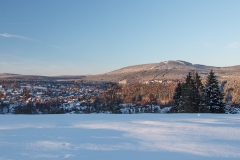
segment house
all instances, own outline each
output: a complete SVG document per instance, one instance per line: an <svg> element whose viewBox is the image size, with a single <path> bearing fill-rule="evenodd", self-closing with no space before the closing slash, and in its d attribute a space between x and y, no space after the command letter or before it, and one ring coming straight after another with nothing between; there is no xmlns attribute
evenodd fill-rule
<svg viewBox="0 0 240 160"><path fill-rule="evenodd" d="M5 106L2 108L3 115L4 114L10 113L9 112L9 107Z"/></svg>
<svg viewBox="0 0 240 160"><path fill-rule="evenodd" d="M40 92L35 93L38 95L42 95L44 93Z"/></svg>
<svg viewBox="0 0 240 160"><path fill-rule="evenodd" d="M127 80L125 79L123 80L118 82L119 84L123 84L123 85L127 84Z"/></svg>

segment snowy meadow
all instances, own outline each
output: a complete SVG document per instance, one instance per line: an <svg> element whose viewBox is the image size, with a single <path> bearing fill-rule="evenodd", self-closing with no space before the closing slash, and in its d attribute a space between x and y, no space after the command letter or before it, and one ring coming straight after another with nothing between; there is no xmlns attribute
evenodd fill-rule
<svg viewBox="0 0 240 160"><path fill-rule="evenodd" d="M33 159L71 159L104 160L109 159L124 160L136 159L178 159L240 159L240 115L218 114L147 114L125 115L99 114L86 114L76 115L65 114L63 115L0 115L0 160L5 160L16 159L20 160Z"/></svg>

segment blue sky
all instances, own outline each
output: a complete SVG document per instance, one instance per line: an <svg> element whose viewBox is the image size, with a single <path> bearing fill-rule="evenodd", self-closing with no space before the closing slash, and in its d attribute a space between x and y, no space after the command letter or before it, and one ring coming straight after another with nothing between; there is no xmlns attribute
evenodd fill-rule
<svg viewBox="0 0 240 160"><path fill-rule="evenodd" d="M0 0L0 73L12 73L36 75L76 75L97 74L107 72L131 65L151 63L159 62L167 60L184 60L196 64L200 64L216 66L225 66L240 65L240 21L238 20L240 16L240 0L143 0L43 0L39 1L25 0Z"/></svg>

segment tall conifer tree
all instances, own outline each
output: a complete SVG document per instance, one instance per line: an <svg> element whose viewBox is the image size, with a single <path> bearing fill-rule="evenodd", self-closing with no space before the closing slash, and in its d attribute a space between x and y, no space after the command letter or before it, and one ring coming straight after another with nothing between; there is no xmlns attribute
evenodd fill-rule
<svg viewBox="0 0 240 160"><path fill-rule="evenodd" d="M224 113L224 103L222 102L224 94L220 91L219 84L219 83L213 71L211 70L207 78L206 87L205 85L203 96L203 105L205 106L205 110L212 113Z"/></svg>
<svg viewBox="0 0 240 160"><path fill-rule="evenodd" d="M176 112L174 113L178 112L179 109L182 105L182 83L181 85L180 81L175 89L174 96L173 95L174 104L174 108L173 112Z"/></svg>
<svg viewBox="0 0 240 160"><path fill-rule="evenodd" d="M190 71L185 80L185 82L182 86L182 106L180 106L179 111L182 112L193 113L197 113L199 111L200 101L201 95L200 97L199 91L196 85L191 73L190 74Z"/></svg>
<svg viewBox="0 0 240 160"><path fill-rule="evenodd" d="M203 85L201 79L201 78L198 73L197 70L194 74L193 79L196 85L197 89L198 89L200 94L202 94L203 90Z"/></svg>
<svg viewBox="0 0 240 160"><path fill-rule="evenodd" d="M183 85L183 92L182 97L183 105L181 107L181 112L184 112L182 111L189 113L187 112L191 112L190 109L192 105L191 102L191 86L192 76L190 72L189 73L186 78L185 81L185 83Z"/></svg>

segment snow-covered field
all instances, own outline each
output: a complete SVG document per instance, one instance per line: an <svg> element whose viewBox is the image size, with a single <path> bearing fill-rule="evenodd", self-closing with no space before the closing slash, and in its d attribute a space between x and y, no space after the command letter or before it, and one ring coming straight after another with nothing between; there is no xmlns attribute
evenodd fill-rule
<svg viewBox="0 0 240 160"><path fill-rule="evenodd" d="M140 160L181 159L195 159L199 160L214 159L240 159L240 115L218 114L147 114L125 115L99 114L95 114L85 115L87 114L75 115L66 114L64 115L0 115L0 160L6 160L15 159L19 160L34 159L70 159L103 160L131 160L136 159Z"/></svg>

